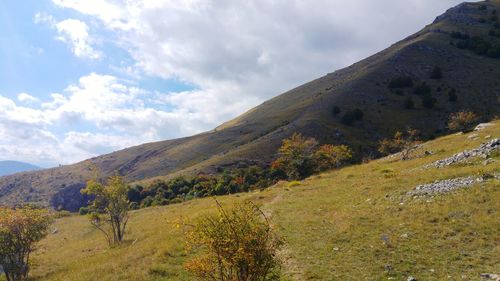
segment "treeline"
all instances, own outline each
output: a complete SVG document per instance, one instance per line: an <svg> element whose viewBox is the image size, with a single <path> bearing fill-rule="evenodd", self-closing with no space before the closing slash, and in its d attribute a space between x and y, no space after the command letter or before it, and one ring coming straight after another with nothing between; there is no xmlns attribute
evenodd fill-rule
<svg viewBox="0 0 500 281"><path fill-rule="evenodd" d="M269 165L262 166L254 165L244 168L227 169L219 173L213 174L201 174L190 177L181 176L170 180L156 180L148 185L133 185L128 189L127 196L131 209L137 209L146 207L166 205L178 203L196 198L225 195L267 188L280 180L299 180L322 171L343 166L352 160L353 154L350 148L344 145L335 146L330 144L321 145L313 138L307 138L299 134L295 134L289 138L284 140L275 160ZM89 207L82 207L79 214L85 214L89 213Z"/></svg>
<svg viewBox="0 0 500 281"><path fill-rule="evenodd" d="M488 36L471 36L468 34L456 31L451 33L450 37L455 40L449 43L456 46L457 48L470 50L476 54L481 56L485 56L493 58L500 58L500 43L495 39L500 38L500 24L498 16L496 10L492 10L488 17L479 19L479 22L483 24L491 24L491 28L488 33ZM481 6L486 8L480 8L487 11L487 6Z"/></svg>

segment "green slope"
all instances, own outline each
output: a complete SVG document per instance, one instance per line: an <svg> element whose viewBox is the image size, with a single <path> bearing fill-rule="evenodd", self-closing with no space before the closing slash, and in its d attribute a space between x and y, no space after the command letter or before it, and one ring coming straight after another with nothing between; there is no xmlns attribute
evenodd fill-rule
<svg viewBox="0 0 500 281"><path fill-rule="evenodd" d="M476 184L472 187L433 197L413 198L405 194L418 185L445 179L468 176L478 176L488 173L500 173L500 153L494 154L490 163L484 166L482 158L467 164L457 164L440 169L423 166L467 149L475 148L486 141L500 137L500 120L478 132L449 135L424 144L419 153L419 157L408 161L400 161L394 156L314 176L292 188L285 181L264 191L220 197L221 202L228 205L249 198L261 205L270 215L275 229L285 240L283 272L286 280L392 280L405 280L410 274L420 280L479 280L479 273L500 273L500 183L498 179ZM81 215L58 219L52 228L58 230L41 242L34 256L33 280L135 280L192 280L183 268L183 263L192 256L183 249L183 233L171 223L180 219L189 221L200 215L214 210L215 205L213 199L205 198L169 206L133 211L126 243L116 248L108 249L104 238L90 226L86 218ZM432 156L423 151L432 151Z"/></svg>
<svg viewBox="0 0 500 281"><path fill-rule="evenodd" d="M371 154L378 140L408 126L419 129L427 137L438 136L446 133L446 120L449 113L464 109L476 111L486 120L500 113L500 60L479 55L473 52L455 47L456 40L450 37L451 32L457 31L485 37L494 44L500 43L500 38L487 36L494 23L484 20L495 9L500 11L500 0L464 4L449 10L432 24L421 31L358 63L315 80L276 97L260 105L239 117L220 126L212 131L186 138L141 145L64 167L0 178L0 204L12 204L22 202L32 202L75 210L84 202L78 191L91 174L88 168L90 163L94 163L106 174L113 174L117 170L126 175L129 181L149 181L157 177L166 178L182 174L194 174L201 171L212 172L221 166L233 166L243 162L261 163L270 161L282 140L297 131L326 143L344 143L354 148L360 158ZM391 78L409 74L416 83L425 82L431 86L436 105L431 109L423 107L412 89L406 89L399 95L387 89ZM342 124L340 117L332 114L333 106L339 106L342 114L357 107L364 112L364 119L349 126ZM443 70L444 77L439 80L431 80L428 75L436 65ZM405 109L403 103L408 96L415 100L416 108L411 110ZM452 88L456 89L458 101L450 102L447 93Z"/></svg>

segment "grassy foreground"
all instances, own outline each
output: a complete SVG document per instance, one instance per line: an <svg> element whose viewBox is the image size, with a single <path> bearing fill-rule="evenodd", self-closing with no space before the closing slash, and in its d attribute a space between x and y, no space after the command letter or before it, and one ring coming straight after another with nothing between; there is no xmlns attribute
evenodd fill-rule
<svg viewBox="0 0 500 281"><path fill-rule="evenodd" d="M495 154L493 163L484 166L481 159L471 164L461 164L439 169L423 169L422 166L500 136L500 121L482 131L461 135L450 135L425 144L423 149L435 153L404 162L391 157L315 176L298 184L280 183L264 191L221 197L221 203L230 204L249 197L261 205L270 215L276 229L286 241L286 248L282 251L284 280L404 280L411 275L420 280L479 280L479 273L500 273L500 184L498 180L492 180L444 195L415 199L404 194L418 185L438 180L500 171L500 154ZM133 211L124 245L109 249L104 238L89 225L86 216L75 216L58 219L52 228L53 233L41 242L33 258L34 263L32 274L33 280L135 280L192 280L182 265L192 255L184 251L183 234L171 222L181 218L188 221L215 208L213 199L201 199L170 206ZM473 134L477 134L477 138L468 138Z"/></svg>

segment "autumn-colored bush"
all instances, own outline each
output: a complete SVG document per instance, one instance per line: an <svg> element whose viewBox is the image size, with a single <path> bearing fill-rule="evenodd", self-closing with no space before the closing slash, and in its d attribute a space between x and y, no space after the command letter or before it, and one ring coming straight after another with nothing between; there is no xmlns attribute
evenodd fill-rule
<svg viewBox="0 0 500 281"><path fill-rule="evenodd" d="M342 145L336 146L329 144L325 144L327 145L322 145L319 149L315 151L313 156L315 168L315 170L319 172L334 168L338 168L348 163L352 159L353 155L352 150L348 146Z"/></svg>
<svg viewBox="0 0 500 281"><path fill-rule="evenodd" d="M394 153L400 152L402 160L408 160L412 152L416 150L420 142L418 136L418 131L411 129L407 129L405 133L397 131L392 139L384 139L379 142L379 146L378 151L384 155L388 155Z"/></svg>
<svg viewBox="0 0 500 281"><path fill-rule="evenodd" d="M455 131L459 131L466 132L472 129L478 119L477 115L475 113L468 111L459 111L461 112L452 113L449 118L448 126L451 130Z"/></svg>
<svg viewBox="0 0 500 281"><path fill-rule="evenodd" d="M294 133L291 138L284 139L278 153L280 157L273 163L273 167L283 170L289 179L295 180L304 178L312 174L314 170L314 165L313 154L318 144L318 142L313 138L305 138L300 134Z"/></svg>
<svg viewBox="0 0 500 281"><path fill-rule="evenodd" d="M52 219L46 210L28 207L16 209L4 208L0 208L0 268L3 268L7 281L18 281L27 280L28 275L30 268L30 254L34 251L36 243L46 236L48 228Z"/></svg>
<svg viewBox="0 0 500 281"><path fill-rule="evenodd" d="M186 269L200 280L223 281L256 281L279 280L280 259L276 255L283 242L273 231L267 218L261 210L249 200L228 209L224 208L217 200L217 214L205 216L187 233L188 250L197 249L203 253L186 264Z"/></svg>

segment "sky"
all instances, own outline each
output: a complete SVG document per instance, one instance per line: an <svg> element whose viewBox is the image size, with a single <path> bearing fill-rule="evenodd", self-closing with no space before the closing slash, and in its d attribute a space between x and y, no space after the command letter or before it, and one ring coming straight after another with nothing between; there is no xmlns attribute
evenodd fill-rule
<svg viewBox="0 0 500 281"><path fill-rule="evenodd" d="M449 8L461 2L454 0L235 0L0 0L0 156L0 160L18 160L46 167L73 163L92 157L143 143L186 136L209 130L278 94L358 61L381 50L421 29Z"/></svg>

